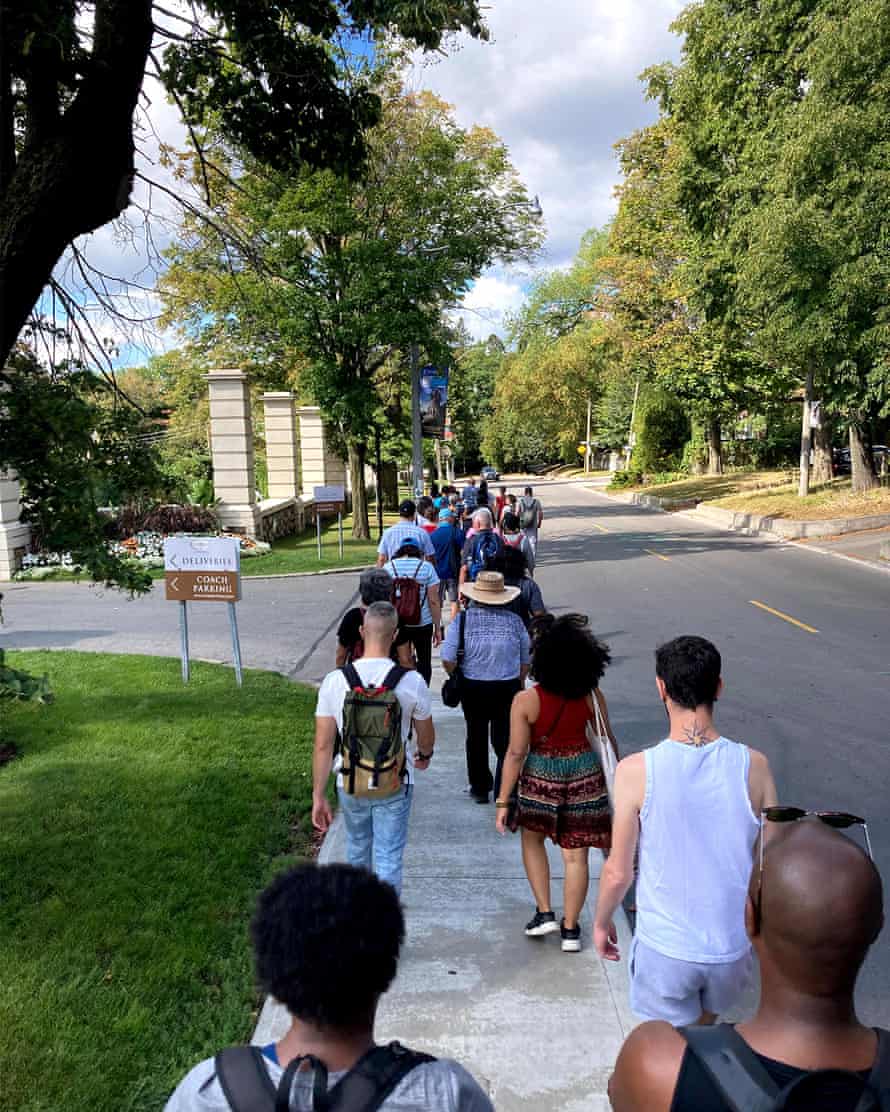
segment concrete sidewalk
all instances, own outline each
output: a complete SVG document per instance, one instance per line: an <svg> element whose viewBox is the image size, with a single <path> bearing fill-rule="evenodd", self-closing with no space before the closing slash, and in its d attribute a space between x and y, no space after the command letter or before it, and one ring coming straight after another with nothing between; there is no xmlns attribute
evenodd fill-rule
<svg viewBox="0 0 890 1112"><path fill-rule="evenodd" d="M494 829L495 808L477 805L462 791L466 783L463 719L460 710L445 709L438 696L443 676L438 667L433 678L436 755L428 771L418 773L406 856L403 895L408 933L398 978L381 1006L376 1036L382 1041L395 1040L464 1063L489 1093L499 1112L536 1109L540 1112L597 1112L608 1109L606 1086L623 1039L636 1023L629 1010L626 960L631 936L623 910L616 921L624 960L617 964L601 962L592 947L591 931L601 853L591 851L592 885L582 922L584 949L580 954L562 954L558 934L537 940L526 938L522 929L535 908L523 869L518 835L498 836ZM268 1000L253 1040L261 1044L280 1037L290 1022L282 1006ZM338 818L325 839L320 861L344 860L346 835ZM551 854L554 909L561 909L562 859L555 848Z"/></svg>

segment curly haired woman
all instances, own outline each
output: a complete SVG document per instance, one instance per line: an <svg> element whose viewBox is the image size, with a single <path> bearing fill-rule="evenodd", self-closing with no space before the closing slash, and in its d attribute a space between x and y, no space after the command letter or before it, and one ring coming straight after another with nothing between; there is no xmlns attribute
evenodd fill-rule
<svg viewBox="0 0 890 1112"><path fill-rule="evenodd" d="M510 738L497 805L497 829L503 833L507 827L510 796L518 780L518 810L511 827L521 829L523 864L536 901L536 913L525 928L526 935L537 938L560 930L563 952L581 951L579 919L589 886L589 848L609 849L611 845L611 814L606 783L598 755L592 749L586 733L588 723L596 721L595 699L603 725L617 756L617 746L609 722L607 704L598 686L610 658L608 647L595 638L584 615L572 614L556 617L549 614L536 619L532 626L533 654L531 673L537 685L516 695L512 704ZM563 920L559 925L550 903L550 872L545 843L548 837L561 848L565 868Z"/></svg>

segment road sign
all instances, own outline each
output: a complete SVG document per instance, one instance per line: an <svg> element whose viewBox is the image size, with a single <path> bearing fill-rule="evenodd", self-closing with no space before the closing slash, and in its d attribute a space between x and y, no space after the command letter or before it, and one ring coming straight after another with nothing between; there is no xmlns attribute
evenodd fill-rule
<svg viewBox="0 0 890 1112"><path fill-rule="evenodd" d="M317 536L318 559L322 559L322 546L321 517L328 515L338 517L339 552L342 559L343 553L343 532L342 517L345 507L345 486L314 486L313 491Z"/></svg>
<svg viewBox="0 0 890 1112"><path fill-rule="evenodd" d="M179 602L182 669L183 682L188 682L190 669L187 603L197 601L227 602L231 629L236 682L240 688L243 680L235 604L240 598L240 540L233 537L182 536L165 539L164 547L166 599Z"/></svg>
<svg viewBox="0 0 890 1112"><path fill-rule="evenodd" d="M213 572L165 572L166 599L183 602L198 601L210 601L235 602L240 600L240 577L238 573L229 571Z"/></svg>
<svg viewBox="0 0 890 1112"><path fill-rule="evenodd" d="M579 454L583 456L587 454L588 449L586 444L580 444L577 449Z"/></svg>

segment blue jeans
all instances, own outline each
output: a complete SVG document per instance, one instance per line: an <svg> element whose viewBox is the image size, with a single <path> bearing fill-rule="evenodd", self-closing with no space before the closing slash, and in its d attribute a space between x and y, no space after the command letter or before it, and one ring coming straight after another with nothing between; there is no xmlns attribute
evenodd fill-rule
<svg viewBox="0 0 890 1112"><path fill-rule="evenodd" d="M373 870L380 879L392 885L397 893L401 893L404 848L406 844L413 786L405 784L399 793L380 800L351 796L341 788L338 792L340 804L346 827L348 864Z"/></svg>

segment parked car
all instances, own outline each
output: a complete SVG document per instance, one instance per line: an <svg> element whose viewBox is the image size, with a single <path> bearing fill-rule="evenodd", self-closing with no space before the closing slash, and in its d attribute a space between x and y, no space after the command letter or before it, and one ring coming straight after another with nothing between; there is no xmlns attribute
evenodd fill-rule
<svg viewBox="0 0 890 1112"><path fill-rule="evenodd" d="M851 454L849 448L835 448L832 453L833 475L846 475L851 473ZM886 445L872 445L872 453L876 472L880 475L886 469L890 469L890 451Z"/></svg>
<svg viewBox="0 0 890 1112"><path fill-rule="evenodd" d="M485 466L480 471L481 478L489 482L500 480L500 475L497 469L492 466Z"/></svg>

